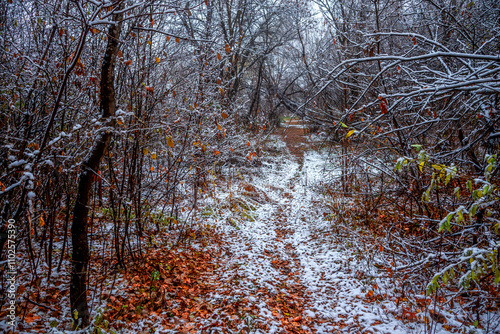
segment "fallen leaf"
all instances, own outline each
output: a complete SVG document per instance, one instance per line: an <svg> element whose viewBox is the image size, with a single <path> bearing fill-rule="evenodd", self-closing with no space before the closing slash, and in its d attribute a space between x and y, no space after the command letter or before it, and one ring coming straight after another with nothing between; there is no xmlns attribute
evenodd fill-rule
<svg viewBox="0 0 500 334"><path fill-rule="evenodd" d="M175 144L171 136L168 136L167 139L167 145L171 147L172 148L173 148Z"/></svg>

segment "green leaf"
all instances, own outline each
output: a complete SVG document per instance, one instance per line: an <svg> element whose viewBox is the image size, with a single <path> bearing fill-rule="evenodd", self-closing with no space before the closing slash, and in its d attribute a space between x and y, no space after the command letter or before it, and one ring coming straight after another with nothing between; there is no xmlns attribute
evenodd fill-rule
<svg viewBox="0 0 500 334"><path fill-rule="evenodd" d="M466 185L468 190L471 191L472 191L472 182L469 180L468 180Z"/></svg>
<svg viewBox="0 0 500 334"><path fill-rule="evenodd" d="M449 181L450 182L452 175L453 174L449 173L446 175L445 185L448 185Z"/></svg>
<svg viewBox="0 0 500 334"><path fill-rule="evenodd" d="M446 218L441 221L439 227L438 232L440 232L444 229L450 230L450 222L454 214L455 213L449 213L446 217Z"/></svg>
<svg viewBox="0 0 500 334"><path fill-rule="evenodd" d="M425 202L429 202L429 198L430 188L428 189L423 193L422 197L422 201Z"/></svg>
<svg viewBox="0 0 500 334"><path fill-rule="evenodd" d="M442 221L440 225L439 226L438 233L442 231L445 227L445 221Z"/></svg>
<svg viewBox="0 0 500 334"><path fill-rule="evenodd" d="M340 124L342 127L347 128L347 125L342 122L340 122Z"/></svg>
<svg viewBox="0 0 500 334"><path fill-rule="evenodd" d="M447 272L445 272L442 279L444 283L444 284L448 284L449 276Z"/></svg>
<svg viewBox="0 0 500 334"><path fill-rule="evenodd" d="M471 208L471 212L470 210L472 216L475 216L477 211L478 206L477 204L473 204Z"/></svg>
<svg viewBox="0 0 500 334"><path fill-rule="evenodd" d="M402 165L400 161L398 161L395 167L395 171L400 171L402 169Z"/></svg>
<svg viewBox="0 0 500 334"><path fill-rule="evenodd" d="M459 200L460 196L460 187L456 187L454 190L454 194L456 195L457 202Z"/></svg>

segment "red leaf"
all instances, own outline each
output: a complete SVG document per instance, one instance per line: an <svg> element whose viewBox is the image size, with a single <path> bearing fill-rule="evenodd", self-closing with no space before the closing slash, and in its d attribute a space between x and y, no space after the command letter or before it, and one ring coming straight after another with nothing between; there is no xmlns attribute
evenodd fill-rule
<svg viewBox="0 0 500 334"><path fill-rule="evenodd" d="M381 113L383 114L387 114L388 113L387 104L387 100L384 98L382 98L380 104Z"/></svg>

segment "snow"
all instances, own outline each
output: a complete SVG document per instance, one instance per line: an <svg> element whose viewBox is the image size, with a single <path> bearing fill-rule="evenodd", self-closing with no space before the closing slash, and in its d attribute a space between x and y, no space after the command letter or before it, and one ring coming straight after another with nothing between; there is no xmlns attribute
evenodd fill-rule
<svg viewBox="0 0 500 334"><path fill-rule="evenodd" d="M329 333L338 331L347 332L416 333L426 332L425 321L405 323L394 316L401 313L401 306L387 298L369 302L365 297L370 290L374 295L394 294L392 284L377 273L375 266L359 262L353 249L345 245L339 245L332 236L332 223L324 218L323 213L329 212L320 192L321 186L326 178L334 171L326 153L311 150L305 152L303 162L299 162L289 154L279 159L263 159L262 166L257 171L247 170L239 173L243 183L255 187L257 193L264 193L268 197L266 201L260 201L254 196L244 196L245 192L234 181L229 191L219 193L210 205L216 207L216 212L221 212L227 202L237 199L245 200L256 208L250 214L254 219L234 219L235 214L227 210L209 222L220 227L227 237L227 241L232 254L220 272L223 281L229 281L234 274L234 265L238 264L239 277L243 277L238 289L233 290L232 295L252 295L257 300L262 300L258 304L260 320L270 326L269 332L281 332L282 325L263 300L256 287L264 287L271 293L282 293L286 296L290 295L286 287L298 282L306 289L303 316L312 319L313 328L303 328L306 332ZM284 149L286 145L277 137L273 137L268 145ZM453 314L445 313L449 324L461 325ZM437 332L447 332L441 324L434 323ZM276 267L275 260L286 262L288 267ZM422 320L425 316L423 312L416 315ZM364 273L364 278L357 277L359 272ZM222 290L217 297L223 296Z"/></svg>
<svg viewBox="0 0 500 334"><path fill-rule="evenodd" d="M25 171L23 172L23 176L24 176L28 179L30 180L34 180L35 179L34 176L31 172Z"/></svg>
<svg viewBox="0 0 500 334"><path fill-rule="evenodd" d="M22 159L17 161L16 161L10 164L9 164L8 168L15 168L23 165L27 163L28 162ZM9 158L10 160L10 157Z"/></svg>
<svg viewBox="0 0 500 334"><path fill-rule="evenodd" d="M61 132L60 132L58 136L51 140L48 144L48 146L51 146L60 140L65 137L71 137L71 134L67 134L63 131Z"/></svg>
<svg viewBox="0 0 500 334"><path fill-rule="evenodd" d="M53 161L52 161L48 159L43 162L43 163L49 166L54 167L54 165Z"/></svg>

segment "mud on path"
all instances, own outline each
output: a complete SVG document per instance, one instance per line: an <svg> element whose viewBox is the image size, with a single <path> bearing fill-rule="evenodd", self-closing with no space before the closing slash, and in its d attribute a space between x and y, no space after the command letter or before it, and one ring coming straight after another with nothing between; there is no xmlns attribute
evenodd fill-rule
<svg viewBox="0 0 500 334"><path fill-rule="evenodd" d="M306 140L305 136L307 129L300 127L302 125L298 123L292 123L286 128L282 128L278 129L275 133L279 135L285 143L290 153L298 159L299 163L303 162L305 152L311 149L310 143ZM295 126L299 124L299 127Z"/></svg>

